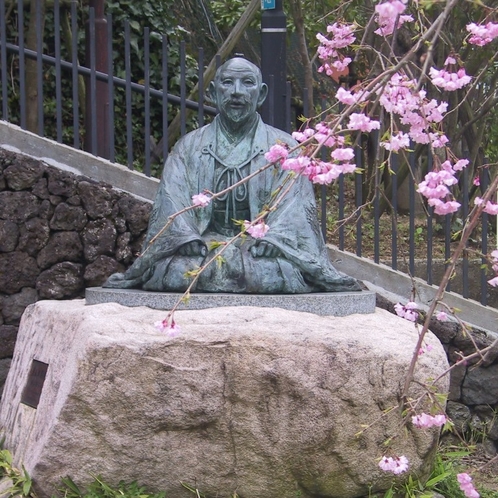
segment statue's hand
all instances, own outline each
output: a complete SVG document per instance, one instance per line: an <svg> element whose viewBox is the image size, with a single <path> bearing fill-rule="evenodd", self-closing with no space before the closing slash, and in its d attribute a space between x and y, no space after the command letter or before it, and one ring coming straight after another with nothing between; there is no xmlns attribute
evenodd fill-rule
<svg viewBox="0 0 498 498"><path fill-rule="evenodd" d="M201 256L205 257L208 252L206 245L202 242L198 241L191 241L181 246L178 250L178 254L185 256Z"/></svg>
<svg viewBox="0 0 498 498"><path fill-rule="evenodd" d="M255 242L253 246L250 249L251 255L254 257L262 257L273 258L281 256L281 251L274 245L268 242L259 240Z"/></svg>

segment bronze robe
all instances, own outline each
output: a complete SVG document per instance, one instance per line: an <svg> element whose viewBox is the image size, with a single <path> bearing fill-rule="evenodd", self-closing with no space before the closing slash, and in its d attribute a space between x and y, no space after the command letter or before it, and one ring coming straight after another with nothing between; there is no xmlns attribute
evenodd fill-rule
<svg viewBox="0 0 498 498"><path fill-rule="evenodd" d="M272 293L299 293L333 291L355 291L361 289L355 279L340 274L330 263L318 223L313 188L308 179L299 177L277 209L269 214L266 221L270 228L263 240L275 245L282 253L277 258L253 257L249 251L249 236L223 254L224 264L213 263L199 278L195 290L201 292ZM209 241L229 239L213 232L212 221L213 202L206 207L193 209L176 218L171 225L133 264L124 274L113 274L103 287L126 288L138 288L155 291L184 291L188 284L185 272L198 268L212 256L180 256L176 254L181 246L192 241L202 241L209 247ZM192 204L192 196L205 190L214 191L216 137L218 132L218 116L212 123L190 133L178 141L166 162L150 219L144 251L150 241L166 224L169 216ZM271 195L282 183L289 173L277 167L271 167L248 182L248 200L251 219L255 218L269 202ZM252 141L249 170L253 173L268 162L263 155L278 141L286 143L291 147L296 144L287 133L265 124L259 117Z"/></svg>

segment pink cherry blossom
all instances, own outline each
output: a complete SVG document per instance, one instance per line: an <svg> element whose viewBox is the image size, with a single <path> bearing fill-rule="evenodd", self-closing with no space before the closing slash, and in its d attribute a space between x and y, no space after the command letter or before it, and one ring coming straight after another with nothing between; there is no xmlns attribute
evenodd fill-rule
<svg viewBox="0 0 498 498"><path fill-rule="evenodd" d="M408 302L405 306L400 303L395 304L394 307L397 315L409 321L415 322L418 318L417 304L414 302Z"/></svg>
<svg viewBox="0 0 498 498"><path fill-rule="evenodd" d="M466 26L467 31L472 35L469 39L469 43L479 46L483 46L487 44L492 42L498 35L498 24L489 22L484 25L479 25L472 23Z"/></svg>
<svg viewBox="0 0 498 498"><path fill-rule="evenodd" d="M283 162L287 158L288 154L288 149L284 146L280 144L274 144L270 149L265 155L265 157L270 163Z"/></svg>
<svg viewBox="0 0 498 498"><path fill-rule="evenodd" d="M377 35L386 36L391 35L396 27L398 28L405 22L413 21L413 17L410 15L402 15L406 7L405 3L399 0L392 0L380 4L375 7L375 11L377 15L377 23L380 28L374 31ZM396 20L398 21L396 26Z"/></svg>
<svg viewBox="0 0 498 498"><path fill-rule="evenodd" d="M159 331L164 333L170 337L174 337L180 334L181 330L179 326L175 322L172 318L170 324L169 317L167 318L161 321L154 322L154 325Z"/></svg>
<svg viewBox="0 0 498 498"><path fill-rule="evenodd" d="M337 148L332 151L331 155L332 159L334 159L338 161L349 161L355 158L354 150L351 148Z"/></svg>
<svg viewBox="0 0 498 498"><path fill-rule="evenodd" d="M408 135L400 131L396 134L391 136L387 142L385 141L380 142L380 145L386 149L391 151L396 152L402 149L408 148L410 144L410 140Z"/></svg>
<svg viewBox="0 0 498 498"><path fill-rule="evenodd" d="M490 201L487 201L483 210L485 212L488 214L493 215L498 215L498 204L496 204ZM483 204L484 200L480 197L476 197L474 200L474 205L479 206Z"/></svg>
<svg viewBox="0 0 498 498"><path fill-rule="evenodd" d="M412 417L412 423L415 427L420 428L441 427L447 422L447 418L444 414L440 414L433 416L423 413Z"/></svg>
<svg viewBox="0 0 498 498"><path fill-rule="evenodd" d="M438 70L434 68L430 68L429 73L432 83L436 86L448 91L454 91L462 88L467 85L471 81L471 77L467 75L464 68L459 69L456 73L452 73L447 71L446 69Z"/></svg>
<svg viewBox="0 0 498 498"><path fill-rule="evenodd" d="M341 86L337 91L336 93L336 97L338 101L346 105L352 105L356 103L357 101L357 96L352 93L352 92L345 89Z"/></svg>
<svg viewBox="0 0 498 498"><path fill-rule="evenodd" d="M461 204L456 201L450 201L444 202L439 199L435 198L430 198L427 203L434 208L434 212L439 215L446 215L455 212L460 208Z"/></svg>
<svg viewBox="0 0 498 498"><path fill-rule="evenodd" d="M440 321L448 321L448 316L446 312L441 310L436 315L436 319Z"/></svg>
<svg viewBox="0 0 498 498"><path fill-rule="evenodd" d="M409 464L408 460L405 456L395 457L391 457L383 456L379 463L379 467L384 471L391 472L397 475L405 472L408 470Z"/></svg>
<svg viewBox="0 0 498 498"><path fill-rule="evenodd" d="M374 129L380 129L380 121L373 120L364 114L360 113L351 113L348 125L348 129L353 130L357 130L365 132L370 132Z"/></svg>
<svg viewBox="0 0 498 498"><path fill-rule="evenodd" d="M192 197L192 201L194 206L200 207L204 207L208 206L211 200L212 199L208 196L202 193L191 196Z"/></svg>
<svg viewBox="0 0 498 498"><path fill-rule="evenodd" d="M457 474L457 480L459 484L460 488L464 493L467 498L479 498L480 494L476 491L472 483L472 478L466 473Z"/></svg>
<svg viewBox="0 0 498 498"><path fill-rule="evenodd" d="M464 169L469 163L469 160L465 159L459 159L453 166L453 170L456 171L460 171Z"/></svg>
<svg viewBox="0 0 498 498"><path fill-rule="evenodd" d="M306 156L298 156L300 157L288 158L283 162L281 166L283 170L292 170L297 172L301 172L311 163L311 159Z"/></svg>
<svg viewBox="0 0 498 498"><path fill-rule="evenodd" d="M257 239L262 238L265 236L268 231L270 227L267 225L262 221L254 225L250 222L248 221L244 221L244 225L245 229L252 237Z"/></svg>
<svg viewBox="0 0 498 498"><path fill-rule="evenodd" d="M296 131L292 133L292 137L298 142L302 142L308 139L314 135L315 131L313 128L307 128L303 131Z"/></svg>
<svg viewBox="0 0 498 498"><path fill-rule="evenodd" d="M498 287L498 276L497 276L493 278L489 280L488 279L488 284L494 287Z"/></svg>

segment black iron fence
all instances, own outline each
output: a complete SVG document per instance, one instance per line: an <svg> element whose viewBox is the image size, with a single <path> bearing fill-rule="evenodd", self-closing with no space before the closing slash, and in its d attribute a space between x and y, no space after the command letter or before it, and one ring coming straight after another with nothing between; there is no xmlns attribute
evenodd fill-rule
<svg viewBox="0 0 498 498"><path fill-rule="evenodd" d="M28 47L22 0L18 0L15 24L8 18L5 0L0 0L0 64L1 118L43 136L127 165L131 169L138 168L149 176L157 173L168 152L175 115L180 136L192 126L202 126L217 110L204 104L204 53L200 50L195 75L188 64L184 43L179 47L179 61L174 74L168 60L168 38L162 35L158 51L157 41L151 54L151 33L145 28L142 41L143 75L134 81L132 77L134 70L129 23L125 23L121 50L124 60L117 60L112 17L91 7L84 18L75 1L65 5L64 16L70 30L70 45L61 43L61 7L58 0L54 0L52 36L44 33L42 12L38 9L29 25L36 33L34 46ZM459 187L462 209L454 215L436 216L421 200L416 191L416 179L431 168L431 156L425 151L412 152L407 158L394 154L385 169L369 168L365 161L365 149L378 147L373 137L358 144L356 161L362 172L348 178L340 177L335 185L319 188L321 225L326 241L345 249L424 279L430 284L436 283L450 256L463 222L470 210L470 192L484 191L490 182L488 169L480 170L479 178L470 178L467 170L462 173ZM458 274L448 288L488 305L489 299L488 275L484 256L496 243L494 217L483 214L482 225L462 257ZM292 129L290 87L288 83L286 92L288 132ZM187 99L189 84L194 78L198 88L196 101ZM161 68L152 80L151 57ZM172 77L177 85L178 95L168 93ZM410 166L408 175L399 173L406 164Z"/></svg>

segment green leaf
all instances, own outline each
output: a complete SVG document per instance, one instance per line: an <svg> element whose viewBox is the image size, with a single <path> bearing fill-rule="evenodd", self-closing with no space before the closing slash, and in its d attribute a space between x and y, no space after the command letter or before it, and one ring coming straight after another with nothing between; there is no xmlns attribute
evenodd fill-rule
<svg viewBox="0 0 498 498"><path fill-rule="evenodd" d="M439 475L438 475L431 479L426 482L426 487L432 487L439 482L443 481L444 480L451 475L452 475L452 472L447 471L443 473Z"/></svg>

